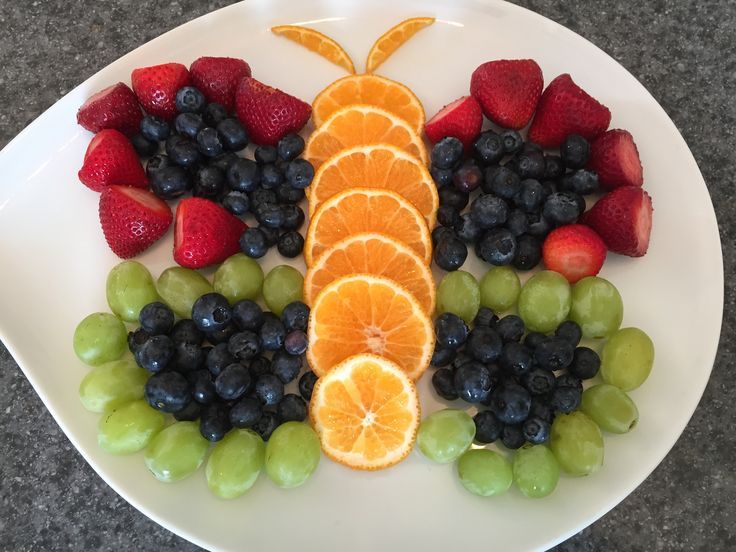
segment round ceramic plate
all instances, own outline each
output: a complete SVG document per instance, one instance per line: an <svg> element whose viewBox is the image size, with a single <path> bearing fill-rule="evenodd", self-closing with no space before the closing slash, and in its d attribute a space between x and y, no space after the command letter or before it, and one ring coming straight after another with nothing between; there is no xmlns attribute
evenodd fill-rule
<svg viewBox="0 0 736 552"><path fill-rule="evenodd" d="M226 550L444 550L476 547L481 533L501 551L549 548L594 521L636 488L669 451L690 418L708 379L717 347L723 303L722 261L717 226L707 189L688 148L668 116L640 83L605 53L563 27L514 5L488 1L321 1L253 0L222 9L171 31L114 62L71 92L33 123L0 153L0 267L0 335L70 440L105 481L137 508L165 527L206 548ZM296 490L279 490L263 476L248 494L232 501L220 501L208 492L202 471L177 484L160 484L146 471L141 454L121 458L103 453L96 445L97 416L83 410L76 389L87 369L72 354L71 339L76 323L88 313L105 309L105 276L118 259L106 248L97 217L97 195L81 185L75 177L91 135L75 123L76 110L90 94L114 82L128 81L132 68L170 61L188 63L203 54L245 57L257 78L307 100L344 72L316 55L268 32L273 24L303 24L319 29L343 44L360 69L374 39L402 19L422 15L437 16L437 23L417 35L380 68L379 73L409 85L424 103L428 115L468 91L470 74L479 63L496 58L535 58L548 81L564 71L613 111L612 125L633 132L645 167L645 186L654 199L654 226L649 253L639 260L610 255L601 274L618 285L626 306L624 324L644 328L656 343L657 357L651 378L631 395L640 409L640 424L627 436L606 436L605 464L597 474L584 478L563 477L554 495L542 500L526 500L516 489L497 499L480 498L463 491L451 466L432 464L415 451L399 466L377 473L353 472L324 458L310 482ZM172 263L170 234L139 258L156 275ZM425 377L420 383L424 413L440 408ZM265 268L284 262L274 251L265 261ZM465 267L479 275L485 267L473 259Z"/></svg>

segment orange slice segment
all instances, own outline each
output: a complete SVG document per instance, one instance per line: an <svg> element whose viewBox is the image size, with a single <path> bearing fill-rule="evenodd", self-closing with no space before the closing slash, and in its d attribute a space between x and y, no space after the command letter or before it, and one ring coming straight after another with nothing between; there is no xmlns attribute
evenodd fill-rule
<svg viewBox="0 0 736 552"><path fill-rule="evenodd" d="M320 125L334 112L348 105L358 104L373 105L386 110L400 117L409 123L420 136L424 127L425 117L424 108L415 94L405 85L377 75L362 74L349 76L335 81L318 94L313 103L313 118L316 126Z"/></svg>
<svg viewBox="0 0 736 552"><path fill-rule="evenodd" d="M344 361L316 383L310 403L309 411L314 428L319 437L324 453L333 460L354 469L375 470L387 468L403 460L412 449L420 419L420 407L416 387L396 365L386 359L373 355L356 355Z"/></svg>
<svg viewBox="0 0 736 552"><path fill-rule="evenodd" d="M390 29L377 40L372 47L368 55L366 63L366 73L371 73L387 59L391 54L420 30L430 25L435 22L435 17L418 17L405 20Z"/></svg>
<svg viewBox="0 0 736 552"><path fill-rule="evenodd" d="M350 57L345 51L337 42L325 35L313 29L291 25L272 26L271 31L275 34L287 38L303 46L335 64L346 69L349 73L354 74L355 70L354 65Z"/></svg>
<svg viewBox="0 0 736 552"><path fill-rule="evenodd" d="M323 203L316 211L310 222L305 242L304 254L307 266L311 267L319 255L342 239L355 234L366 232L374 232L388 235L406 244L429 266L431 259L431 240L429 231L424 218L415 207L397 193L386 190L362 188L351 188L335 195Z"/></svg>
<svg viewBox="0 0 736 552"><path fill-rule="evenodd" d="M325 200L346 189L357 186L393 190L413 204L424 216L430 228L434 227L436 212L439 203L436 186L427 168L418 160L404 151L389 144L374 144L342 150L323 163L317 171L310 187L309 202L310 216Z"/></svg>
<svg viewBox="0 0 736 552"><path fill-rule="evenodd" d="M308 330L309 346L307 352L307 359L313 371L321 377L345 359L356 354L367 353L377 354L394 362L413 380L418 379L428 367L434 348L434 331L432 322L419 303L410 292L392 280L382 277L363 274L354 274L334 281L326 286L315 299L311 308Z"/></svg>

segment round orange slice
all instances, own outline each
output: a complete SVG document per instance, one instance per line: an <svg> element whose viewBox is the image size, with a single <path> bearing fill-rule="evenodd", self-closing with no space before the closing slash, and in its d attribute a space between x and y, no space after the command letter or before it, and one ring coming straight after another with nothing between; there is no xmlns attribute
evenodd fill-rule
<svg viewBox="0 0 736 552"><path fill-rule="evenodd" d="M424 218L414 206L398 194L389 190L362 188L350 188L333 196L324 202L315 212L310 222L306 237L304 251L305 261L308 267L312 266L317 257L327 249L346 237L363 232L374 232L388 235L406 244L413 250L429 265L432 256L430 234Z"/></svg>
<svg viewBox="0 0 736 552"><path fill-rule="evenodd" d="M304 298L307 305L312 305L316 297L323 288L335 280L351 274L363 273L390 278L407 289L417 300L427 314L433 315L435 306L435 283L431 270L417 254L405 244L385 235L373 233L362 233L345 238L323 252L307 272L304 282Z"/></svg>
<svg viewBox="0 0 736 552"><path fill-rule="evenodd" d="M318 380L314 388L309 408L312 424L319 437L323 451L331 459L353 469L364 470L375 470L387 468L403 460L412 449L420 420L420 407L416 387L398 366L384 358L373 355L364 354L348 358L323 377Z"/></svg>
<svg viewBox="0 0 736 552"><path fill-rule="evenodd" d="M323 163L317 171L310 187L309 202L310 216L327 199L346 189L357 186L363 186L371 188L389 189L396 192L413 204L424 215L430 229L434 227L436 212L439 203L436 186L427 168L417 159L397 147L387 144L376 144L356 147L340 151Z"/></svg>
<svg viewBox="0 0 736 552"><path fill-rule="evenodd" d="M402 45L420 30L430 25L435 22L435 17L417 17L404 20L384 33L373 45L368 55L366 63L366 73L372 73L380 65Z"/></svg>
<svg viewBox="0 0 736 552"><path fill-rule="evenodd" d="M400 117L410 124L415 131L421 135L424 126L425 116L424 108L415 94L406 86L398 82L376 75L364 74L362 75L353 75L336 80L319 93L312 104L313 110L312 114L315 125L319 126L335 112L345 106L356 104L372 105L386 110Z"/></svg>
<svg viewBox="0 0 736 552"><path fill-rule="evenodd" d="M296 42L326 59L345 69L351 74L355 73L354 65L350 57L345 51L337 42L325 35L313 29L292 25L272 26L271 31L275 34L284 37Z"/></svg>
<svg viewBox="0 0 736 552"><path fill-rule="evenodd" d="M364 274L354 274L333 281L318 294L311 307L308 329L309 346L307 352L307 359L313 371L321 377L345 359L356 354L369 353L380 355L394 362L413 380L418 379L428 367L433 351L435 337L432 320L412 294L399 284L387 278Z"/></svg>

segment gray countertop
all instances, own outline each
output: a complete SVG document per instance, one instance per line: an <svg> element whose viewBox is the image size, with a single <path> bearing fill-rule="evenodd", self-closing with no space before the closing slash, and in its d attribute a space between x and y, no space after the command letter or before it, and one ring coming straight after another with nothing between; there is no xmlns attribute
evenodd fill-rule
<svg viewBox="0 0 736 552"><path fill-rule="evenodd" d="M733 187L736 170L736 81L736 4L731 0L654 0L647 2L596 0L522 0L517 2L573 29L612 55L638 78L664 107L684 136L700 166L716 206L723 248L726 275L725 310L722 338L710 383L687 429L661 465L633 494L607 515L557 548L565 551L620 550L736 550L736 478L734 474L736 407L729 372L736 363L734 341L736 321L734 279L736 224ZM53 420L8 352L0 345L0 549L11 550L193 550L197 548L150 521L113 492L82 459ZM179 0L175 2L95 0L52 0L20 2L0 1L0 148L75 85L132 49L181 23L230 3L226 1Z"/></svg>

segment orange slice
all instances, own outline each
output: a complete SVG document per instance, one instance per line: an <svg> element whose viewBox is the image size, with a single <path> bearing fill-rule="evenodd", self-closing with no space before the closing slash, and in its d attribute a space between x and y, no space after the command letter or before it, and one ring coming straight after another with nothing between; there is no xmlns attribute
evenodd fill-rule
<svg viewBox="0 0 736 552"><path fill-rule="evenodd" d="M377 40L372 47L368 55L366 63L366 73L371 73L388 58L391 54L420 30L430 25L435 22L435 17L418 17L405 20L390 29Z"/></svg>
<svg viewBox="0 0 736 552"><path fill-rule="evenodd" d="M345 77L335 81L318 94L313 103L313 117L315 125L319 126L334 112L348 105L358 104L373 105L386 110L400 117L409 123L417 133L421 134L424 126L425 118L424 108L415 94L405 85L377 75L362 74Z"/></svg>
<svg viewBox="0 0 736 552"><path fill-rule="evenodd" d="M387 144L374 144L376 145L359 146L338 152L323 163L317 171L310 187L309 202L310 216L327 199L346 189L357 186L363 186L372 188L389 189L396 192L413 204L424 216L430 228L434 227L435 219L439 201L436 186L427 168L418 160L397 147Z"/></svg>
<svg viewBox="0 0 736 552"><path fill-rule="evenodd" d="M420 419L420 407L416 387L394 363L374 355L356 355L344 361L316 383L310 403L309 411L314 428L319 437L324 453L333 460L354 469L365 470L375 470L387 468L403 460L412 449Z"/></svg>
<svg viewBox="0 0 736 552"><path fill-rule="evenodd" d="M287 38L299 44L316 53L326 59L345 69L351 74L355 73L354 65L350 57L345 51L337 42L325 35L313 29L291 25L272 26L271 31L275 34Z"/></svg>
<svg viewBox="0 0 736 552"><path fill-rule="evenodd" d="M388 235L406 244L413 250L429 265L432 255L430 234L424 218L415 207L397 193L386 190L362 188L351 188L335 195L323 203L316 211L311 219L306 238L304 252L306 264L311 267L319 255L342 239L355 234L366 232L375 232Z"/></svg>
<svg viewBox="0 0 736 552"><path fill-rule="evenodd" d="M434 331L432 321L412 294L397 283L387 278L364 274L354 274L336 280L329 284L318 294L311 308L308 329L309 346L307 352L307 359L313 371L320 377L329 372L334 366L351 356L362 353L378 354L394 362L413 380L418 379L428 367L434 348Z"/></svg>
<svg viewBox="0 0 736 552"><path fill-rule="evenodd" d="M329 158L341 150L357 146L382 143L387 143L395 146L418 158L426 166L428 159L426 148L419 134L403 119L385 110L374 106L357 104L344 107L335 112L319 127L310 136L305 147L305 156L316 168Z"/></svg>

